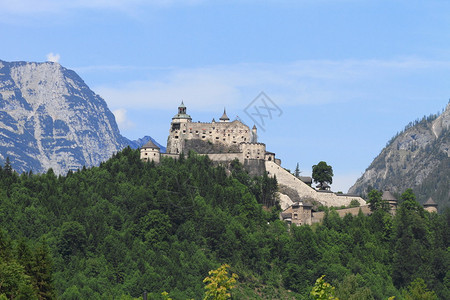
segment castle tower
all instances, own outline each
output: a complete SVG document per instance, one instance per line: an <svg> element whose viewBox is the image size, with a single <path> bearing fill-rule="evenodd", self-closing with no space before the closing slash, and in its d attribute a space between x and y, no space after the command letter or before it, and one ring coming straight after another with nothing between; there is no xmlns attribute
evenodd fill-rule
<svg viewBox="0 0 450 300"><path fill-rule="evenodd" d="M384 191L382 195L382 200L388 202L390 209L391 213L394 214L395 214L398 204L398 202L396 198L394 197L390 191Z"/></svg>
<svg viewBox="0 0 450 300"><path fill-rule="evenodd" d="M221 121L219 122L229 122L230 119L228 117L226 113L226 111L224 107L224 112L222 116L219 120Z"/></svg>
<svg viewBox="0 0 450 300"><path fill-rule="evenodd" d="M187 109L183 102L183 100L178 108L178 114L175 115L172 119L172 124L183 123L187 122L191 122L192 120L191 116L186 113Z"/></svg>
<svg viewBox="0 0 450 300"><path fill-rule="evenodd" d="M433 212L437 213L437 208L438 204L430 197L424 204L424 209L428 211L429 212Z"/></svg>
<svg viewBox="0 0 450 300"><path fill-rule="evenodd" d="M155 144L154 144L152 140L150 140L141 148L140 152L140 156L141 160L148 161L154 161L155 163L159 163L160 161L160 148Z"/></svg>
<svg viewBox="0 0 450 300"><path fill-rule="evenodd" d="M252 143L257 143L257 129L255 124L252 129L251 140Z"/></svg>
<svg viewBox="0 0 450 300"><path fill-rule="evenodd" d="M180 139L180 135L187 130L187 124L191 124L192 120L191 116L187 114L187 109L182 100L182 102L178 108L178 113L172 118L171 127L167 144L167 153L173 153L178 154L183 152L184 143Z"/></svg>

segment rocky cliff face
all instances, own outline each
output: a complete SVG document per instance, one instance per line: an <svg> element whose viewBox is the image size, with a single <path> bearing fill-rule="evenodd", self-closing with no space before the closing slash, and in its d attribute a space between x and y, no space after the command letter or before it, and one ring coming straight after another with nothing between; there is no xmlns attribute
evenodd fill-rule
<svg viewBox="0 0 450 300"><path fill-rule="evenodd" d="M450 205L450 102L443 113L439 116L430 116L407 126L404 131L395 136L369 166L363 175L350 189L349 193L365 194L369 188L375 188L381 190L389 190L395 193L402 193L405 189L412 188L416 194L418 200L423 203L430 197L442 207Z"/></svg>
<svg viewBox="0 0 450 300"><path fill-rule="evenodd" d="M0 163L3 164L8 156L15 171L21 172L26 171L43 172L52 167L56 174L63 174L69 170L98 164L128 145L129 141L121 136L113 115L102 98L92 92L78 75L56 63L5 62L0 60Z"/></svg>

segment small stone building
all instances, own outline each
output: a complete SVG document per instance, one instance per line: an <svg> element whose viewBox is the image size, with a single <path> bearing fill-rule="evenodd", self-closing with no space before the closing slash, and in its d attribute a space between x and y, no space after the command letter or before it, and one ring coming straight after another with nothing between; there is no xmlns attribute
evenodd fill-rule
<svg viewBox="0 0 450 300"><path fill-rule="evenodd" d="M383 201L387 201L389 203L390 209L391 214L395 215L397 209L398 203L397 199L392 194L390 191L384 191L382 195L382 199Z"/></svg>
<svg viewBox="0 0 450 300"><path fill-rule="evenodd" d="M304 203L305 202L295 202L295 203L286 209L281 213L281 218L282 220L287 222L290 226L292 224L299 225L311 225L312 223L312 205Z"/></svg>
<svg viewBox="0 0 450 300"><path fill-rule="evenodd" d="M150 140L141 148L140 155L141 160L148 161L154 161L155 163L159 163L160 161L160 147L159 147L151 140Z"/></svg>

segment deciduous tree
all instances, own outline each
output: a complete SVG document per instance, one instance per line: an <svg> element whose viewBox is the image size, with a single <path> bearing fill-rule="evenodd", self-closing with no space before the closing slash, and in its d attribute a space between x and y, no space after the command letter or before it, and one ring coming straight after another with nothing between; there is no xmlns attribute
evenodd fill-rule
<svg viewBox="0 0 450 300"><path fill-rule="evenodd" d="M333 171L332 167L325 162L321 160L317 165L313 165L312 170L312 177L315 183L320 183L321 189L324 189L324 183L327 183L332 184Z"/></svg>

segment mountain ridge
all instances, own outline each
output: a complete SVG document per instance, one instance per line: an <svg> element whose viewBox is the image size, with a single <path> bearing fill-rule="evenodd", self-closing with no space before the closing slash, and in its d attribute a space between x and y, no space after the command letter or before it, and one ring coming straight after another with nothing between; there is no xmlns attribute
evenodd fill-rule
<svg viewBox="0 0 450 300"><path fill-rule="evenodd" d="M389 190L395 193L399 194L408 188L412 188L416 194L419 202L425 203L430 197L442 207L450 205L450 101L442 114L429 116L408 124L403 131L395 135L381 152L373 161L363 174L349 190L349 193L366 194L368 189L373 188L381 190Z"/></svg>

